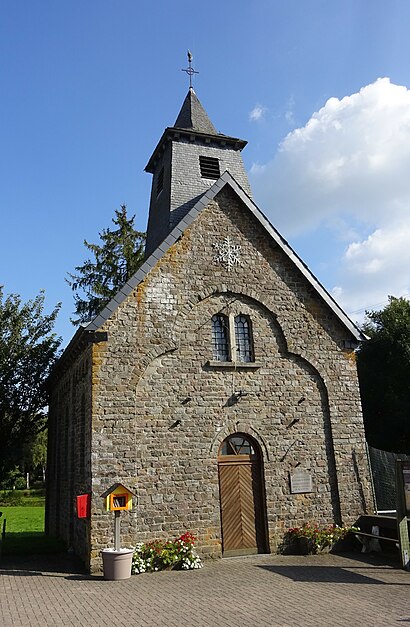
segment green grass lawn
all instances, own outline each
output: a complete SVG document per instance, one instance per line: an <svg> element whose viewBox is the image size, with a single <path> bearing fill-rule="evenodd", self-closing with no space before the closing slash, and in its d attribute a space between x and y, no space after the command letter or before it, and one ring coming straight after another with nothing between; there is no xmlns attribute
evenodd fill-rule
<svg viewBox="0 0 410 627"><path fill-rule="evenodd" d="M6 519L6 532L3 547L3 554L11 555L53 553L64 550L64 545L59 541L53 538L46 536L44 532L44 506L17 506L11 507L0 506L0 510L2 513L0 520L1 529L3 529L3 520Z"/></svg>
<svg viewBox="0 0 410 627"><path fill-rule="evenodd" d="M15 533L44 532L44 518L45 510L44 506L13 506L9 507L0 506L0 510L3 514L0 523L5 517L7 521L6 526L6 533Z"/></svg>

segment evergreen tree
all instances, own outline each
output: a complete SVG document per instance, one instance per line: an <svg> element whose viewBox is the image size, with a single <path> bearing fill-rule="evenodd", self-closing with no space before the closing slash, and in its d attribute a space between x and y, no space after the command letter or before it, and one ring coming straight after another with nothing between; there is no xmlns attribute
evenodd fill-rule
<svg viewBox="0 0 410 627"><path fill-rule="evenodd" d="M374 447L389 451L410 453L410 302L404 298L389 297L389 303L383 310L367 312L368 319L363 328L364 333L370 338L367 342L363 342L357 355L359 377L366 434L368 442Z"/></svg>
<svg viewBox="0 0 410 627"><path fill-rule="evenodd" d="M101 244L93 244L84 240L84 244L94 257L93 261L89 259L75 268L76 274L69 273L69 279L66 279L74 292L75 306L75 314L79 317L71 321L75 325L88 322L94 318L123 286L142 264L144 257L145 233L136 231L134 227L135 215L128 218L126 205L122 204L120 210L115 210L115 217L112 221L117 228L115 230L105 229L99 234Z"/></svg>
<svg viewBox="0 0 410 627"><path fill-rule="evenodd" d="M54 323L60 306L58 304L49 315L44 314L44 291L33 300L23 303L18 295L11 295L5 298L0 287L0 481L13 468L23 460L25 447L46 424L47 393L45 383L56 357L61 340L53 332Z"/></svg>

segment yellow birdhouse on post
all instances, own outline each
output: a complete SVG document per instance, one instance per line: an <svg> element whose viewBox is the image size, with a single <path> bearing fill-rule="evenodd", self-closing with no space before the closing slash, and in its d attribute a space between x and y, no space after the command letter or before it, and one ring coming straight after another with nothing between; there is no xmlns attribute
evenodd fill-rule
<svg viewBox="0 0 410 627"><path fill-rule="evenodd" d="M135 494L120 483L116 483L107 490L100 497L105 498L106 508L107 511L130 511L132 508L132 497Z"/></svg>
<svg viewBox="0 0 410 627"><path fill-rule="evenodd" d="M100 496L105 499L106 509L108 511L130 511L132 508L132 497L135 494L120 483L115 483Z"/></svg>

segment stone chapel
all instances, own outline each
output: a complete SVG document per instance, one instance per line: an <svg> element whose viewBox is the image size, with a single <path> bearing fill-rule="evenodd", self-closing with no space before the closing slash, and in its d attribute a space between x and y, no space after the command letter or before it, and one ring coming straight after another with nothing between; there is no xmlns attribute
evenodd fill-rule
<svg viewBox="0 0 410 627"><path fill-rule="evenodd" d="M201 557L276 552L287 529L308 522L349 524L373 508L354 349L365 338L255 204L241 156L246 141L217 132L191 87L173 126L166 128L145 168L153 176L149 214L145 263L91 323L78 329L50 376L48 487L46 513L46 532L64 539L94 573L101 569L100 549L113 545L113 517L105 511L101 493L118 481L135 493L133 510L122 514L122 546L159 538L173 538L187 531L194 532ZM91 512L87 518L77 518L76 495L91 494Z"/></svg>

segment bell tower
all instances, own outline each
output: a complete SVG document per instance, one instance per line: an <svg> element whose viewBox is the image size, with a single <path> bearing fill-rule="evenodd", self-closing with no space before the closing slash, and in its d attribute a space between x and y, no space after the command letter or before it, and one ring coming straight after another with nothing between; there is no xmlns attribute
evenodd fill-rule
<svg viewBox="0 0 410 627"><path fill-rule="evenodd" d="M153 174L146 244L146 256L150 255L216 180L227 170L250 197L251 191L240 151L246 146L246 141L218 133L199 100L191 85L174 125L166 128L145 169L148 172Z"/></svg>

